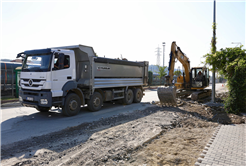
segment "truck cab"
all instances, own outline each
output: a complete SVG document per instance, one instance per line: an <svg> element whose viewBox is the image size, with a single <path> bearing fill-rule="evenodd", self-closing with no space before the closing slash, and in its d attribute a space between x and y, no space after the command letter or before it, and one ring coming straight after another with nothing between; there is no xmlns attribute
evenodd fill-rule
<svg viewBox="0 0 246 166"><path fill-rule="evenodd" d="M50 109L50 107L56 103L59 104L57 99L63 96L63 92L62 88L67 82L75 80L75 62L74 51L70 50L48 49L44 49L38 50L27 51L19 55L24 55L24 60L20 77L20 86L21 88L19 93L20 95L20 101L22 101L23 105L28 106L34 107L40 110L46 110ZM64 63L65 62L68 64L64 65Z"/></svg>

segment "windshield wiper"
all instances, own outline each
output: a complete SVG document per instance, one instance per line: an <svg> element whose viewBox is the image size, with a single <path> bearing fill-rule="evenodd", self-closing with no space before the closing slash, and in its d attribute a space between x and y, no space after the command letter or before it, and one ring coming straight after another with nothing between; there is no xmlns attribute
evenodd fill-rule
<svg viewBox="0 0 246 166"><path fill-rule="evenodd" d="M22 69L22 71L30 71L30 69Z"/></svg>
<svg viewBox="0 0 246 166"><path fill-rule="evenodd" d="M46 71L43 69L37 69L39 70L34 70L37 71Z"/></svg>

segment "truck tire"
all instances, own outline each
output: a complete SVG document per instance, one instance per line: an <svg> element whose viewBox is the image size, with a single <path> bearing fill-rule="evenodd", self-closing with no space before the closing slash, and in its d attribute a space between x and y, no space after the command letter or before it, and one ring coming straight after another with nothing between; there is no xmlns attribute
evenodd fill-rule
<svg viewBox="0 0 246 166"><path fill-rule="evenodd" d="M143 93L141 89L138 88L134 90L134 97L133 102L136 103L140 103L142 99L143 95Z"/></svg>
<svg viewBox="0 0 246 166"><path fill-rule="evenodd" d="M87 104L88 106L89 111L94 112L99 111L101 109L103 102L102 95L98 92L94 92L94 93L91 97Z"/></svg>
<svg viewBox="0 0 246 166"><path fill-rule="evenodd" d="M81 106L81 101L78 95L74 93L70 93L66 96L65 103L65 104L62 109L62 113L66 116L73 116L78 114L80 110Z"/></svg>
<svg viewBox="0 0 246 166"><path fill-rule="evenodd" d="M125 95L124 99L123 100L123 104L128 105L129 105L133 102L134 96L132 89L128 89L126 94Z"/></svg>
<svg viewBox="0 0 246 166"><path fill-rule="evenodd" d="M47 112L52 108L50 107L40 107L36 108L39 112Z"/></svg>

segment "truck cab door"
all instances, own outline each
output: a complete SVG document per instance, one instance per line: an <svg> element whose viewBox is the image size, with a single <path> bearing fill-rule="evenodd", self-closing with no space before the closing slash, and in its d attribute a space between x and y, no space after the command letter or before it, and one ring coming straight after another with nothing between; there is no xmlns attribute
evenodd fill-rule
<svg viewBox="0 0 246 166"><path fill-rule="evenodd" d="M55 54L53 59L52 78L52 97L59 97L63 95L62 87L69 81L71 81L75 79L75 74L72 72L75 72L74 67L73 56L61 53L57 54Z"/></svg>

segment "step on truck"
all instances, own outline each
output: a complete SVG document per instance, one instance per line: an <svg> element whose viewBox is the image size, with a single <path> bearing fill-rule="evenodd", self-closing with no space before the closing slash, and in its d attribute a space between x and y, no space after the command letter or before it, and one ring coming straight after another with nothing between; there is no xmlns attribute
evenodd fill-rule
<svg viewBox="0 0 246 166"><path fill-rule="evenodd" d="M17 55L17 58L23 57L22 70L20 74L19 91L19 100L23 106L32 107L36 108L39 112L48 112L52 106L62 108L62 113L67 116L72 116L78 114L81 107L86 105L90 111L97 111L101 109L103 102L117 100L121 100L123 104L130 105L132 102L139 103L143 96L143 86L147 85L148 77L148 61L136 62L124 60L104 58L105 57L97 57L92 47L81 45L76 45L74 46L54 47L45 49L31 50L25 51Z"/></svg>

